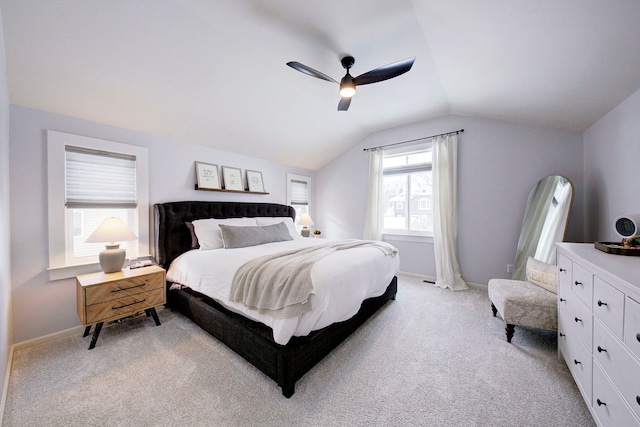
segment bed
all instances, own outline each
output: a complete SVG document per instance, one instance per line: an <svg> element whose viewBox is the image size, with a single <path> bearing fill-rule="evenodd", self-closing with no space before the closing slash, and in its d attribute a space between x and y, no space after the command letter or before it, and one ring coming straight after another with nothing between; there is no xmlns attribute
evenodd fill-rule
<svg viewBox="0 0 640 427"><path fill-rule="evenodd" d="M328 354L388 301L395 298L397 290L397 279L394 273L389 284L381 288L381 294L365 299L361 304L356 314L346 319L312 331L304 336L294 335L283 344L283 338L274 339L277 330L260 321L251 319L232 306L224 306L216 300L188 287L171 288L172 282L168 280L167 306L180 312L233 350L275 381L280 386L285 397L290 397L294 394L296 381L300 378ZM195 201L161 203L154 205L155 231L155 253L158 263L168 270L174 260L190 255L194 246L193 234L189 227L194 221L212 218L224 219L229 218L295 218L295 211L292 207L270 203L209 202ZM302 239L308 242L315 239Z"/></svg>

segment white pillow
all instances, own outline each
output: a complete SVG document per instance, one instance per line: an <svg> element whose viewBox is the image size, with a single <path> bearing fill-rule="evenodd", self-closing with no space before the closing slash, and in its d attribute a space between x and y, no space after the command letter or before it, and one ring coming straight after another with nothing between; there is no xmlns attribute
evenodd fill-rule
<svg viewBox="0 0 640 427"><path fill-rule="evenodd" d="M558 276L558 266L550 264L537 260L530 256L527 261L526 270L526 274L528 281L537 285L549 291L557 294Z"/></svg>
<svg viewBox="0 0 640 427"><path fill-rule="evenodd" d="M256 217L257 225L260 226L265 226L272 225L284 222L287 227L292 238L297 239L295 238L301 237L297 230L291 217Z"/></svg>
<svg viewBox="0 0 640 427"><path fill-rule="evenodd" d="M194 227L194 231L198 240L200 246L200 250L206 250L223 248L223 244L221 232L219 225L220 224L235 226L256 226L257 224L255 218L240 218L218 219L211 218L211 219L194 220L192 223Z"/></svg>

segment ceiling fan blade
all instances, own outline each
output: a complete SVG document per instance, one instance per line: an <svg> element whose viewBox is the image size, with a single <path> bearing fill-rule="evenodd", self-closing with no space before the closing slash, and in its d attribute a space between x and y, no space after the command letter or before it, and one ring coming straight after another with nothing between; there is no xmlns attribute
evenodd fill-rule
<svg viewBox="0 0 640 427"><path fill-rule="evenodd" d="M294 69L307 75L338 84L338 82L325 74L318 71L305 65L295 61L287 62L287 65Z"/></svg>
<svg viewBox="0 0 640 427"><path fill-rule="evenodd" d="M374 83L382 81L396 77L409 71L415 61L415 57L414 57L380 67L356 77L353 80L356 86Z"/></svg>
<svg viewBox="0 0 640 427"><path fill-rule="evenodd" d="M347 111L350 105L351 99L353 98L349 97L342 97L338 105L338 111Z"/></svg>

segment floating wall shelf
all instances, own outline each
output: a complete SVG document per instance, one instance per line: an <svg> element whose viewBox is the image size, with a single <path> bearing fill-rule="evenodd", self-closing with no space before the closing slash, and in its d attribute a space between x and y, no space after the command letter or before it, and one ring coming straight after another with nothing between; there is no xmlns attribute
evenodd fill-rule
<svg viewBox="0 0 640 427"><path fill-rule="evenodd" d="M253 194L265 195L269 195L269 193L267 192L254 192L246 190L242 191L238 190L214 189L203 188L199 188L197 184L195 184L195 190L201 191L222 192L236 193Z"/></svg>

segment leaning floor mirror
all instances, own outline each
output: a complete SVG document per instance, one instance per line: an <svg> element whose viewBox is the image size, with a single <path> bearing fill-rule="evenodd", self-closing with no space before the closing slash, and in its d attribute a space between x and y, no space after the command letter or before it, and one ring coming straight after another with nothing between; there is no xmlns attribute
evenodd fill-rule
<svg viewBox="0 0 640 427"><path fill-rule="evenodd" d="M555 263L555 251L554 242L563 241L565 236L574 196L574 190L572 182L563 176L555 175L543 178L534 185L529 194L515 258L512 280L526 280L526 266L528 257L532 257L538 260L549 263Z"/></svg>

